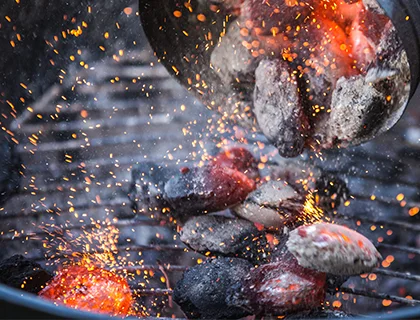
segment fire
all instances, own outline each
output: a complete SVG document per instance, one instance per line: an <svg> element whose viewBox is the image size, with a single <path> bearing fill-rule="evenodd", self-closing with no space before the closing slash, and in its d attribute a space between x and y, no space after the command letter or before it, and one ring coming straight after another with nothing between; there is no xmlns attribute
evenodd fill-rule
<svg viewBox="0 0 420 320"><path fill-rule="evenodd" d="M369 13L360 1L354 1L350 4L345 1L331 1L327 0L304 3L293 0L287 1L257 1L251 0L245 2L242 8L242 14L246 19L241 26L241 35L245 37L252 35L251 39L244 39L243 45L258 56L260 48L272 55L281 56L285 60L290 62L297 61L304 64L300 71L305 72L311 68L319 74L327 73L335 80L343 76L349 77L364 71L369 64L375 57L375 43L368 38L367 34L374 38L378 36L371 32L367 25L373 22L378 24L383 23L382 17L378 18Z"/></svg>
<svg viewBox="0 0 420 320"><path fill-rule="evenodd" d="M88 311L108 314L115 316L129 316L132 312L133 299L130 288L126 279L107 270L92 266L76 265L71 265L61 269L57 274L39 294L42 297L73 308Z"/></svg>
<svg viewBox="0 0 420 320"><path fill-rule="evenodd" d="M300 220L305 222L305 223L309 224L320 221L323 219L324 215L324 211L316 205L316 200L314 196L311 192L308 192L304 205L303 211Z"/></svg>
<svg viewBox="0 0 420 320"><path fill-rule="evenodd" d="M53 228L53 232L45 227L41 228L49 234L42 243L47 250L47 257L50 265L59 266L55 276L39 294L42 297L53 301L58 304L63 304L71 308L123 317L131 315L136 315L141 317L149 315L134 297L140 296L135 287L131 290L127 280L134 280L134 274L124 269L128 267L134 267L142 261L132 262L126 257L119 256L117 245L119 237L119 229L111 224L116 222L106 219L102 222L91 220L91 226L87 225L80 235L75 235L58 227Z"/></svg>

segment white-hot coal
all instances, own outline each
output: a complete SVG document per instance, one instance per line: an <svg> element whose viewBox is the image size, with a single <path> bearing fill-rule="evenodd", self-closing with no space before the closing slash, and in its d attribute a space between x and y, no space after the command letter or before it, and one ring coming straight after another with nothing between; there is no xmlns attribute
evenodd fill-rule
<svg viewBox="0 0 420 320"><path fill-rule="evenodd" d="M261 185L254 192L250 193L245 201L239 205L233 208L233 210L236 215L249 221L263 225L266 229L283 229L283 227L295 222L301 212L302 212L305 199L294 188L282 181L270 181Z"/></svg>
<svg viewBox="0 0 420 320"><path fill-rule="evenodd" d="M289 251L294 255L301 266L315 270L336 275L357 275L369 272L376 267L381 259L381 256L371 241L359 233L346 227L334 224L326 223L320 223L306 226L302 226L290 232L289 238L286 244Z"/></svg>

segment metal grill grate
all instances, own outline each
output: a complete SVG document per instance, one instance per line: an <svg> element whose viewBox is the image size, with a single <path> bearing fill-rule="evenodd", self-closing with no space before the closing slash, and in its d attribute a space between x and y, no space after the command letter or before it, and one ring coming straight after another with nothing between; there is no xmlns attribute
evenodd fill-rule
<svg viewBox="0 0 420 320"><path fill-rule="evenodd" d="M133 165L152 160L172 166L182 166L196 152L199 159L200 151L199 140L204 142L202 148L215 149L215 139L229 138L229 133L208 135L209 119L216 121L217 117L209 112L176 84L146 49L116 61L106 61L97 65L94 69L77 74L69 85L55 86L33 107L33 112L24 113L15 123L19 144L18 149L26 169L20 193L10 200L0 212L0 242L9 249L0 254L6 256L16 253L25 253L30 257L45 263L45 251L40 240L57 232L57 225L77 234L92 227L88 219L101 220L108 216L121 233L119 253L142 254L144 265L119 268L120 272L154 271L155 277L146 288L132 284L143 299L152 299L152 315L183 316L179 309L169 307L166 301L173 291L157 279L165 273L169 274L170 284L174 284L186 267L194 264L199 256L187 250L175 236L175 229L160 221L158 213L146 212L135 216L127 196ZM419 184L415 179L420 152L420 143L411 137L420 132L406 119L395 130L381 138L362 147L325 154L326 162L308 158L300 160L317 165L332 173L345 176L354 198L350 206L342 208L336 218L343 219L376 242L382 238L378 246L381 253L391 261L389 266L376 269L370 276L351 278L336 295L328 298L329 304L338 299L349 313L366 313L402 307L420 305L420 275L415 274L420 264L419 214L410 218L409 209L420 206ZM254 148L257 140L265 142L263 136L248 138L249 147ZM270 157L269 161L283 163L281 159ZM396 200L397 193L404 193L404 199ZM409 127L411 136L401 137ZM391 307L385 308L384 301L392 301ZM41 230L36 227L42 224L51 226ZM182 128L189 128L189 133L184 136ZM270 146L264 152L272 155ZM186 112L181 112L181 105L185 105Z"/></svg>

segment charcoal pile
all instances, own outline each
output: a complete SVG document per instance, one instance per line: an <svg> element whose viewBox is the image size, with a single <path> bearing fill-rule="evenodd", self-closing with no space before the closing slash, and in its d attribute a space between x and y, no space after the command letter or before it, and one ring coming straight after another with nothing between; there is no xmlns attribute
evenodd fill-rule
<svg viewBox="0 0 420 320"><path fill-rule="evenodd" d="M320 309L326 298L326 293L335 293L349 277L372 271L382 259L374 245L362 235L346 227L322 221L327 211L335 209L349 196L345 181L316 169L313 181L304 186L296 179L302 172L298 166L274 166L270 177L284 177L275 179L264 179L253 164L259 163L253 156L238 148L233 148L216 155L201 167L175 169L150 163L150 169L141 164L133 174L132 197L134 204L153 204L154 210L164 212L178 227L181 241L189 248L205 257L203 262L188 269L174 288L174 300L182 309L188 318L219 319L225 318L236 319L249 315L266 316L295 315L318 315L332 318L348 317L344 313ZM226 155L242 155L246 153L246 157L232 157L226 162Z"/></svg>

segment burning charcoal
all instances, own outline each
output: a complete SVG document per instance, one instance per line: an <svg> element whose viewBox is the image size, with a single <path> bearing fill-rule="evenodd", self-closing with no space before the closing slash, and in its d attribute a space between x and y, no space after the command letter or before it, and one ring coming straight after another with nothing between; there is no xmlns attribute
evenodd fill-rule
<svg viewBox="0 0 420 320"><path fill-rule="evenodd" d="M353 230L342 226L326 223L320 223L308 226L302 226L290 232L288 241L286 245L289 250L296 258L301 266L323 272L330 273L334 275L356 275L369 272L377 265L381 258L381 256L375 247L367 238Z"/></svg>
<svg viewBox="0 0 420 320"><path fill-rule="evenodd" d="M259 59L254 58L249 50L243 46L239 26L235 23L229 25L228 31L211 53L211 63L215 76L220 79L220 84L218 89L215 93L224 113L231 116L242 125L249 128L255 128L257 125L252 110L252 96L255 80L255 70L258 64ZM212 99L216 98L213 95Z"/></svg>
<svg viewBox="0 0 420 320"><path fill-rule="evenodd" d="M251 192L255 189L255 182L239 171L228 168L215 165L208 165L198 168L188 169L169 180L166 184L164 190L164 199L169 203L175 214L184 215L193 215L220 211L235 205L243 201L247 196Z"/></svg>
<svg viewBox="0 0 420 320"><path fill-rule="evenodd" d="M220 216L212 216L206 215L189 219L182 229L180 238L183 242L194 250L203 253L210 252L217 255L233 256L246 259L256 263L265 261L270 250L270 248L265 238L265 234L258 231L254 224L245 220L239 219L231 219Z"/></svg>
<svg viewBox="0 0 420 320"><path fill-rule="evenodd" d="M300 194L287 184L281 181L270 181L262 185L248 196L245 202L233 208L234 213L240 217L255 223L261 224L268 229L281 229L285 226L293 224L303 209L303 205L305 200Z"/></svg>
<svg viewBox="0 0 420 320"><path fill-rule="evenodd" d="M297 313L296 314L288 315L284 318L286 320L299 319L303 320L306 319L310 320L315 319L336 319L349 318L353 318L353 316L345 313L346 312L335 310L331 310L319 308L320 309L310 311L306 311Z"/></svg>
<svg viewBox="0 0 420 320"><path fill-rule="evenodd" d="M384 29L377 50L377 58L366 73L350 78L340 78L332 95L331 110L328 120L321 121L316 125L315 134L323 147L328 148L337 144L360 144L389 129L398 121L408 102L410 86L410 72L406 53L403 49L395 28L389 22Z"/></svg>
<svg viewBox="0 0 420 320"><path fill-rule="evenodd" d="M365 75L361 75L350 78L340 78L337 82L336 87L332 95L331 110L329 118L325 121L317 125L316 134L323 147L328 148L338 144L345 146L351 143L358 144L374 136L381 130L388 119L393 106L392 101L386 98L392 93L388 90L377 90L382 87L386 88L391 86L400 76L398 71L389 69L385 70L377 68L373 68Z"/></svg>
<svg viewBox="0 0 420 320"><path fill-rule="evenodd" d="M179 174L179 170L176 168L170 168L151 162L146 162L138 165L133 169L132 174L131 188L129 196L136 208L140 212L147 212L150 210L160 210L168 206L162 195L163 193L165 182L175 175Z"/></svg>
<svg viewBox="0 0 420 320"><path fill-rule="evenodd" d="M52 274L45 270L37 263L20 255L15 255L1 262L0 263L0 283L32 293L36 293L52 278Z"/></svg>
<svg viewBox="0 0 420 320"><path fill-rule="evenodd" d="M14 144L9 139L8 134L4 133L0 133L0 199L0 208L9 197L18 191L20 183L20 178L21 176L19 172L22 169L20 165L20 160L14 149Z"/></svg>
<svg viewBox="0 0 420 320"><path fill-rule="evenodd" d="M281 156L288 157L295 157L302 153L304 146L307 127L307 120L304 114L299 95L298 88L295 77L290 72L287 63L281 60L266 60L261 61L256 71L256 82L254 94L254 113L261 129L265 135L278 149Z"/></svg>
<svg viewBox="0 0 420 320"><path fill-rule="evenodd" d="M319 307L324 300L325 296L325 274L303 268L293 259L289 259L274 263L263 265L251 270L249 276L245 279L245 283L241 288L229 293L228 300L230 304L241 306L245 309L258 315L270 314L277 315L304 310L309 310Z"/></svg>
<svg viewBox="0 0 420 320"><path fill-rule="evenodd" d="M343 180L336 176L332 174L327 173L323 173L316 181L315 187L316 191L315 193L319 201L318 205L326 209L336 209L341 203L349 198L350 192L346 184Z"/></svg>
<svg viewBox="0 0 420 320"><path fill-rule="evenodd" d="M260 174L258 168L258 161L254 157L251 152L244 148L236 147L228 149L223 152L219 153L214 159L217 165L222 167L226 167L237 170L243 173L253 180L259 180Z"/></svg>
<svg viewBox="0 0 420 320"><path fill-rule="evenodd" d="M95 312L117 316L125 316L130 315L133 301L130 289L126 279L109 271L95 267L90 267L73 265L71 266L63 267L39 294L43 298L64 304L69 307L87 311Z"/></svg>
<svg viewBox="0 0 420 320"><path fill-rule="evenodd" d="M178 282L174 290L173 299L178 304L189 319L237 319L251 314L239 307L228 305L226 301L227 292L234 285L240 285L252 267L251 263L241 259L233 258L217 258L219 259L208 260L201 264L190 268L184 272L182 279Z"/></svg>
<svg viewBox="0 0 420 320"><path fill-rule="evenodd" d="M238 79L253 77L252 75L254 72L258 64L257 60L253 57L250 51L242 45L242 37L240 33L240 27L236 24L231 24L225 36L221 40L218 46L215 47L211 55L211 63L215 71L225 85L233 85Z"/></svg>

